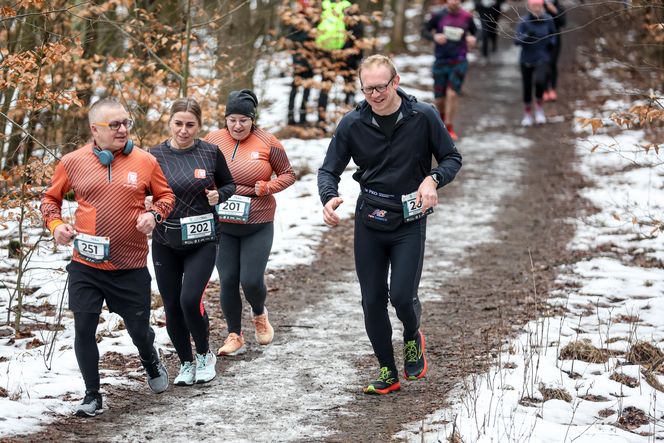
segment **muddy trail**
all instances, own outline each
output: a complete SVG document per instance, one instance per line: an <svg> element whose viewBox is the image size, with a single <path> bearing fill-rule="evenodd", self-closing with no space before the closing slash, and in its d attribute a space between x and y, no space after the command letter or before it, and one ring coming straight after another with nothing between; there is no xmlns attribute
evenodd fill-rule
<svg viewBox="0 0 664 443"><path fill-rule="evenodd" d="M576 191L586 185L575 170L574 135L571 131L572 100L584 95L584 86L574 74L575 35L567 34L562 57L558 101L545 109L552 122L538 127L521 129L521 86L515 51L509 41L502 41L500 51L486 66L472 65L465 84L457 126L462 134L458 146L465 163L456 181L440 192L441 203L428 222L426 258L420 293L423 304L422 328L427 340L429 372L424 380L403 383L401 392L387 396L365 396L360 390L378 371L364 328L352 254L352 220L345 220L341 227L325 232L314 264L270 272L268 304L276 332L275 343L265 348L251 346L248 354L219 361L217 378L211 383L190 388L171 388L159 397L149 393L142 380L128 387L104 385L106 413L92 419L62 418L39 433L13 440L46 441L76 440L95 441L198 440L221 441L388 441L407 424L416 422L453 401L450 391L470 375L486 370L494 351L522 325L546 309L544 301L553 284L556 266L570 259L565 247L574 234L569 220L587 209ZM218 305L217 288L210 288L206 298L211 320L211 343L215 350L223 341L225 329ZM105 357L101 367L126 371L137 370L137 359L114 356ZM397 363L402 362L399 322L392 316ZM250 345L253 333L247 307L243 322ZM177 356L165 356L172 377L177 371ZM403 88L408 91L407 68L403 68ZM428 66L411 68L426 73Z"/></svg>

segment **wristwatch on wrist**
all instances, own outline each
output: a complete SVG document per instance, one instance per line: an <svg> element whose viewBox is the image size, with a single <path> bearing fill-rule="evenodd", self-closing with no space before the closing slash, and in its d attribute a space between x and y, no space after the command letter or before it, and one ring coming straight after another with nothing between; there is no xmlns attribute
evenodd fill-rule
<svg viewBox="0 0 664 443"><path fill-rule="evenodd" d="M154 210L147 211L150 213L154 216L156 224L157 223L161 223L163 219L163 218L161 215L161 214Z"/></svg>
<svg viewBox="0 0 664 443"><path fill-rule="evenodd" d="M430 175L434 182L438 185L440 182L440 177L438 173L436 172L432 173Z"/></svg>

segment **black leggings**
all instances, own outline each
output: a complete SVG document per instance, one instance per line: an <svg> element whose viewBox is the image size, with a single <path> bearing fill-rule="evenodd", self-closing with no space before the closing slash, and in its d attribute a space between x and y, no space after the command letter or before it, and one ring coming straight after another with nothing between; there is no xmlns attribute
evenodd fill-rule
<svg viewBox="0 0 664 443"><path fill-rule="evenodd" d="M546 63L541 63L534 65L523 64L520 64L522 77L523 95L523 101L526 105L530 105L532 102L533 76L534 77L535 97L538 102L542 100L543 94L545 90L549 69L549 65Z"/></svg>
<svg viewBox="0 0 664 443"><path fill-rule="evenodd" d="M217 242L207 242L196 248L178 250L153 241L152 246L152 255L158 287L163 300L166 316L166 325L169 336L177 352L181 362L193 361L193 357L190 337L193 337L197 354L204 354L208 352L209 346L209 320L203 305L203 295L214 267L217 247Z"/></svg>
<svg viewBox="0 0 664 443"><path fill-rule="evenodd" d="M272 245L274 232L273 223L269 223L244 225L223 223L217 259L217 267L221 280L221 290L220 297L222 310L228 326L228 333L241 334L242 301L239 289L241 285L246 299L251 306L255 316L263 314L267 291L264 281L264 274Z"/></svg>
<svg viewBox="0 0 664 443"><path fill-rule="evenodd" d="M547 88L556 89L557 86L558 70L557 66L559 57L561 52L561 36L560 32L556 37L556 42L553 46L551 50L550 56L551 58L550 63L550 67L549 76L547 84Z"/></svg>
<svg viewBox="0 0 664 443"><path fill-rule="evenodd" d="M396 369L392 343L392 329L387 308L388 299L395 309L397 316L402 323L404 341L415 339L420 325L421 307L417 293L422 270L426 232L426 218L402 225L394 232L381 232L366 227L356 212L355 223L354 250L356 270L360 284L366 331L381 367ZM391 267L391 274L388 288L388 271Z"/></svg>
<svg viewBox="0 0 664 443"><path fill-rule="evenodd" d="M150 275L147 268L124 270L104 271L73 261L67 267L69 275L69 308L73 311L75 332L74 346L76 358L86 386L86 390L98 392L100 385L98 368L99 354L96 339L96 331L104 300L110 311L120 315L131 338L143 361L153 361L156 354L153 344L155 335L149 323L150 313Z"/></svg>
<svg viewBox="0 0 664 443"><path fill-rule="evenodd" d="M74 346L76 358L85 383L86 391L99 391L100 385L100 379L98 367L99 361L99 353L96 340L96 332L100 315L95 313L74 312L75 334ZM140 357L143 361L151 361L156 353L153 344L155 334L149 324L149 319L131 316L122 316L125 326L134 344L138 348Z"/></svg>
<svg viewBox="0 0 664 443"><path fill-rule="evenodd" d="M489 15L484 15L480 14L481 26L481 51L483 56L487 57L489 53L489 44L491 44L491 50L496 52L497 44L497 25L496 20L493 16Z"/></svg>

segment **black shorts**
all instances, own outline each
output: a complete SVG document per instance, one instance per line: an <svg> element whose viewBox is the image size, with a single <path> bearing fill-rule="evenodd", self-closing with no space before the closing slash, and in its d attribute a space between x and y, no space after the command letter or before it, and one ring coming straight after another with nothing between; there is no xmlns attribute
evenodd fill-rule
<svg viewBox="0 0 664 443"><path fill-rule="evenodd" d="M128 316L134 318L143 317L148 319L150 314L151 300L151 278L147 267L127 270L100 270L75 261L73 261L66 267L69 274L69 309L75 313L101 313L102 305L105 300L110 311L118 314L124 318Z"/></svg>

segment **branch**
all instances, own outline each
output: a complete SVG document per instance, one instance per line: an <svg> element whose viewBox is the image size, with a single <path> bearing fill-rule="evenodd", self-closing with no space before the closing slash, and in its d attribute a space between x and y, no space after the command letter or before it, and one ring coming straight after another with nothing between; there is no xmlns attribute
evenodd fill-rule
<svg viewBox="0 0 664 443"><path fill-rule="evenodd" d="M8 121L21 130L25 135L36 143L48 152L57 159L57 155L49 148L40 141L33 136L25 129L20 124L16 122L7 115L0 111L0 116L4 117Z"/></svg>
<svg viewBox="0 0 664 443"><path fill-rule="evenodd" d="M56 13L68 12L73 9L75 9L88 3L92 3L91 1L87 1L77 4L76 4L66 8L49 10L47 11L43 11L23 14L0 18L0 23L6 21L25 18L33 16L42 15L46 15Z"/></svg>

